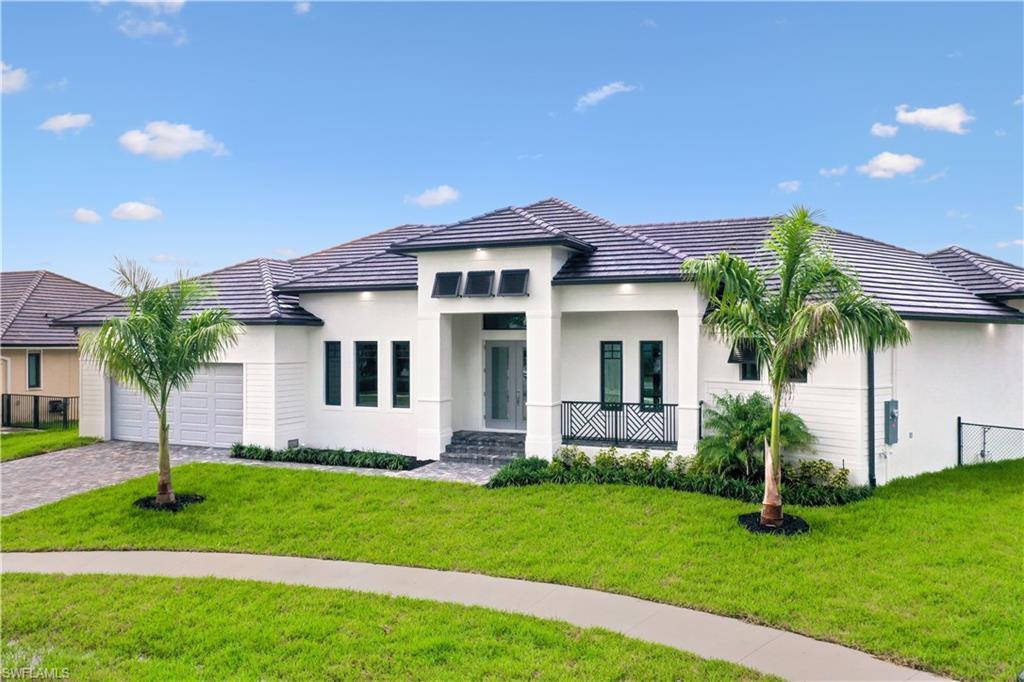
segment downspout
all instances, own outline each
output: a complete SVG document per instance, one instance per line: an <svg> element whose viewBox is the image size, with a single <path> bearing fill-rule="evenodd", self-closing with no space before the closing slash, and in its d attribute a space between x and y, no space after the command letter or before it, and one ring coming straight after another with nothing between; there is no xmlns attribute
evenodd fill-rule
<svg viewBox="0 0 1024 682"><path fill-rule="evenodd" d="M876 488L875 459L875 380L873 348L869 347L866 352L867 366L867 435L868 443L867 447L868 461L868 482L871 489Z"/></svg>

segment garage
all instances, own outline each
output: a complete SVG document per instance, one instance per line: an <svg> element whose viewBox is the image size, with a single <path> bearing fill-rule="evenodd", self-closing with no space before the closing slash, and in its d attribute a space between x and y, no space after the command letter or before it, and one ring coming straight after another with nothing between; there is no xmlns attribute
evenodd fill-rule
<svg viewBox="0 0 1024 682"><path fill-rule="evenodd" d="M243 377L241 364L213 364L202 367L186 390L172 393L168 407L169 443L177 445L188 445L225 448L242 441L243 417ZM112 438L117 440L151 442L158 442L158 422L155 411L141 393L115 383L111 392L111 422Z"/></svg>

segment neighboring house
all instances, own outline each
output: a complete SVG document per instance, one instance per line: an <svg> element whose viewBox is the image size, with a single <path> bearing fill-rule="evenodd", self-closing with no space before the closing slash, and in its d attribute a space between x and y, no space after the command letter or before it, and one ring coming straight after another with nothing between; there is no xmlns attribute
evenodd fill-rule
<svg viewBox="0 0 1024 682"><path fill-rule="evenodd" d="M119 300L114 294L44 270L0 273L0 380L3 394L71 397L79 395L79 370L78 341L73 329L49 325L53 319L87 308Z"/></svg>
<svg viewBox="0 0 1024 682"><path fill-rule="evenodd" d="M510 207L444 226L404 225L290 261L256 259L203 275L218 291L208 304L225 306L246 326L239 342L174 400L173 442L225 446L236 440L279 448L294 444L387 450L434 459L445 453L503 453L502 447L548 458L565 442L692 453L700 434L700 406L717 394L768 390L750 359L702 333L707 302L679 274L682 261L727 250L764 265L770 261L762 246L771 218L619 226L556 198L519 208ZM802 415L818 439L814 455L849 467L854 481L866 481L873 461L880 481L955 464L957 415L973 421L1021 426L1024 412L1024 269L955 248L927 255L839 231L828 237L831 249L857 273L869 293L891 304L908 322L914 337L911 346L873 354L836 354L811 369L789 398L788 407ZM82 366L82 433L109 438L155 440L155 420L138 395L112 384L87 363ZM67 317L57 324L87 328L125 311L117 302ZM882 421L885 400L899 399L899 442L886 444ZM868 405L873 398L874 439L870 444ZM520 436L489 437L465 432L509 432Z"/></svg>

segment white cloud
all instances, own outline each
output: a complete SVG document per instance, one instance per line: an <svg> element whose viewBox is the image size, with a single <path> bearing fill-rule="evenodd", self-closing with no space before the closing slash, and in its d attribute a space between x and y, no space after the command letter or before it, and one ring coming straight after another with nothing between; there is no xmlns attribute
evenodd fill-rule
<svg viewBox="0 0 1024 682"><path fill-rule="evenodd" d="M294 249L286 247L281 247L273 249L275 254L284 258L291 258L297 255L296 251Z"/></svg>
<svg viewBox="0 0 1024 682"><path fill-rule="evenodd" d="M641 25L646 28L657 28L658 24L654 19L648 18L642 19Z"/></svg>
<svg viewBox="0 0 1024 682"><path fill-rule="evenodd" d="M886 138L895 136L899 130L898 126L885 124L876 121L872 126L870 130L871 135L878 137Z"/></svg>
<svg viewBox="0 0 1024 682"><path fill-rule="evenodd" d="M1019 97L1015 100L1014 100L1013 104L1019 106L1024 105L1024 95L1020 96L1022 97Z"/></svg>
<svg viewBox="0 0 1024 682"><path fill-rule="evenodd" d="M626 84L621 81L616 81L604 85L594 90L588 92L579 98L575 108L577 112L581 112L616 94L630 92L636 90L636 86Z"/></svg>
<svg viewBox="0 0 1024 682"><path fill-rule="evenodd" d="M785 193L793 193L799 190L801 183L799 180L789 180L787 181L782 181L777 184L778 189Z"/></svg>
<svg viewBox="0 0 1024 682"><path fill-rule="evenodd" d="M407 195L404 199L404 203L413 203L423 207L431 207L438 206L456 201L459 197L459 192L454 188L448 185L441 185L435 188L428 189L415 196L411 196Z"/></svg>
<svg viewBox="0 0 1024 682"><path fill-rule="evenodd" d="M78 208L73 212L72 217L74 221L79 223L94 224L101 222L101 217L97 212L91 209L83 208Z"/></svg>
<svg viewBox="0 0 1024 682"><path fill-rule="evenodd" d="M172 36L175 46L181 46L187 43L187 35L184 29L174 25L162 19L156 18L162 10L154 10L154 15L149 18L140 18L133 12L122 13L119 18L118 30L128 37L136 39L150 38L162 36ZM153 6L159 6L161 3L153 3Z"/></svg>
<svg viewBox="0 0 1024 682"><path fill-rule="evenodd" d="M923 184L927 184L943 178L947 175L948 168L942 170L927 177L920 181Z"/></svg>
<svg viewBox="0 0 1024 682"><path fill-rule="evenodd" d="M192 262L188 259L166 254L160 254L151 257L150 260L154 263L173 263L181 266L188 265Z"/></svg>
<svg viewBox="0 0 1024 682"><path fill-rule="evenodd" d="M67 88L69 84L69 79L65 77L57 81L49 83L44 87L49 90L63 90Z"/></svg>
<svg viewBox="0 0 1024 682"><path fill-rule="evenodd" d="M78 130L91 124L92 118L90 114L80 114L64 113L66 114L52 116L40 125L38 129L50 131L58 135L67 130Z"/></svg>
<svg viewBox="0 0 1024 682"><path fill-rule="evenodd" d="M0 66L2 66L2 75L0 75L0 90L4 94L11 94L25 89L29 83L29 78L26 69L22 68L14 68L10 65L4 62L0 62Z"/></svg>
<svg viewBox="0 0 1024 682"><path fill-rule="evenodd" d="M824 168L818 170L820 176L827 177L842 176L846 174L848 170L848 165L842 165L842 166L831 168Z"/></svg>
<svg viewBox="0 0 1024 682"><path fill-rule="evenodd" d="M910 125L918 125L927 129L940 130L957 134L963 134L970 132L962 126L975 120L959 102L949 105L933 108L921 108L910 110L908 105L898 105L896 117L898 122Z"/></svg>
<svg viewBox="0 0 1024 682"><path fill-rule="evenodd" d="M969 218L970 216L969 214L959 211L956 209L948 209L945 214L947 218L954 220L963 220Z"/></svg>
<svg viewBox="0 0 1024 682"><path fill-rule="evenodd" d="M129 0L129 4L145 7L149 9L155 14L177 14L185 4L185 0Z"/></svg>
<svg viewBox="0 0 1024 682"><path fill-rule="evenodd" d="M1007 248L1013 246L1024 246L1024 239L1014 239L1016 240L1001 241L996 243L997 248Z"/></svg>
<svg viewBox="0 0 1024 682"><path fill-rule="evenodd" d="M543 153L534 153L532 154L520 154L516 156L516 161L538 160L544 157Z"/></svg>
<svg viewBox="0 0 1024 682"><path fill-rule="evenodd" d="M1004 129L996 129L993 134L997 137L1004 137L1008 134L1006 130Z"/></svg>
<svg viewBox="0 0 1024 682"><path fill-rule="evenodd" d="M884 152L877 155L865 164L857 167L859 173L867 175L872 178L890 179L900 174L912 173L926 162L924 160L909 154L898 154L890 152Z"/></svg>
<svg viewBox="0 0 1024 682"><path fill-rule="evenodd" d="M1015 210L1019 212L1024 212L1024 204L1018 204L1015 206Z"/></svg>
<svg viewBox="0 0 1024 682"><path fill-rule="evenodd" d="M293 8L296 15L302 15L306 14L310 11L311 7L311 2L307 1L294 2Z"/></svg>
<svg viewBox="0 0 1024 682"><path fill-rule="evenodd" d="M175 124L165 121L155 121L147 124L144 130L131 130L121 135L119 141L122 147L133 154L144 154L155 159L176 159L193 152L208 151L216 156L229 154L227 148L203 130L196 130L187 124Z"/></svg>
<svg viewBox="0 0 1024 682"><path fill-rule="evenodd" d="M125 202L114 208L111 214L113 218L119 220L146 221L161 217L163 212L157 207L141 202Z"/></svg>

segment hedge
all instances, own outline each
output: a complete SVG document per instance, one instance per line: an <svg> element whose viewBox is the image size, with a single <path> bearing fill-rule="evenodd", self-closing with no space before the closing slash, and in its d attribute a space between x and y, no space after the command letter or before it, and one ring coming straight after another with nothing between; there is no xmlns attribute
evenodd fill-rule
<svg viewBox="0 0 1024 682"><path fill-rule="evenodd" d="M300 447L277 450L258 446L235 443L231 449L231 456L236 458L265 461L305 463L332 466L341 466L395 470L407 470L412 468L416 461L413 457L381 452L335 449L322 449L306 447Z"/></svg>

